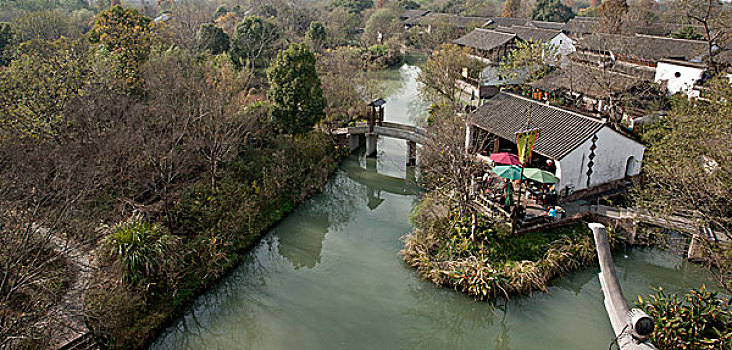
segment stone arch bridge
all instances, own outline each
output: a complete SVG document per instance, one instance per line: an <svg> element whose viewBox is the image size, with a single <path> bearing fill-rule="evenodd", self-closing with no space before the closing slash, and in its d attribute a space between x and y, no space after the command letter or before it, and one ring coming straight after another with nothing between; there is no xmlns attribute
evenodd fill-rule
<svg viewBox="0 0 732 350"><path fill-rule="evenodd" d="M365 139L366 157L375 157L377 152L377 142L378 136L381 136L406 140L407 144L407 165L415 165L416 161L417 144L423 144L428 138L426 131L422 128L414 126L391 122L381 121L377 121L373 123L358 123L354 126L338 130L338 134L347 134L351 151L354 151L360 147L363 139Z"/></svg>

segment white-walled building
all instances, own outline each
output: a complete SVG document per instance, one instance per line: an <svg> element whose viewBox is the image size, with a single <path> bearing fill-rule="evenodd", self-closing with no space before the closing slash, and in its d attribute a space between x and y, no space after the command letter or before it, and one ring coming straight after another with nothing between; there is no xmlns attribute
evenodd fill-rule
<svg viewBox="0 0 732 350"><path fill-rule="evenodd" d="M560 195L568 190L579 191L638 175L641 170L645 147L637 141L619 132L597 119L502 91L471 114L471 129L470 135L474 135L474 145L487 154L498 152L516 152L515 134L526 127L527 119L530 112L529 128L539 128L539 136L535 145L532 166L542 167L549 159L555 163L550 169L561 181L555 186Z"/></svg>
<svg viewBox="0 0 732 350"><path fill-rule="evenodd" d="M672 95L678 92L684 93L691 97L697 97L693 89L696 83L703 77L706 67L704 64L684 61L664 59L658 62L656 68L654 82L665 85L668 95Z"/></svg>
<svg viewBox="0 0 732 350"><path fill-rule="evenodd" d="M519 40L528 41L532 41L538 43L546 43L555 48L556 49L555 56L559 56L564 64L567 56L576 51L574 44L575 42L560 30L556 29L549 29L524 26L517 26L516 25L509 27L497 27L496 30L502 32L515 34ZM553 59L547 59L547 62L551 65L553 65L554 61Z"/></svg>

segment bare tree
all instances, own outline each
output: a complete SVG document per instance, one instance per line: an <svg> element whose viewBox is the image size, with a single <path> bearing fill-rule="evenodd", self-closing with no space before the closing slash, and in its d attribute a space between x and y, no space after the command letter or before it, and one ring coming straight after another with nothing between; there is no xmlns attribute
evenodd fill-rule
<svg viewBox="0 0 732 350"><path fill-rule="evenodd" d="M720 71L720 62L714 57L722 50L726 50L732 35L732 10L729 5L717 0L677 0L673 5L670 14L676 18L681 17L692 23L700 25L703 29L703 35L707 44L706 60L715 73Z"/></svg>
<svg viewBox="0 0 732 350"><path fill-rule="evenodd" d="M472 157L465 148L466 130L469 118L446 109L445 113L439 113L429 132L431 136L420 150L420 167L424 182L430 189L444 197L450 212L457 212L460 216L469 215L473 212L469 204L473 177L479 175L481 168L474 165Z"/></svg>

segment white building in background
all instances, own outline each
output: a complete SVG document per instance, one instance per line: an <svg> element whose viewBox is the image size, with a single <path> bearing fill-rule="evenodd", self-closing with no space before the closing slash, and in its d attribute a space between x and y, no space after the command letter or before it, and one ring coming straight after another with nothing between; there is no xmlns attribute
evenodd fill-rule
<svg viewBox="0 0 732 350"><path fill-rule="evenodd" d="M656 68L654 82L664 85L669 96L679 92L686 94L690 97L698 97L698 92L693 89L696 83L701 80L707 67L701 63L696 63L684 61L663 59L658 62Z"/></svg>
<svg viewBox="0 0 732 350"><path fill-rule="evenodd" d="M519 40L528 41L532 41L538 43L546 43L555 49L554 58L544 58L549 65L554 65L557 57L560 58L562 65L567 61L567 56L576 51L575 42L560 30L554 29L548 29L525 26L514 26L508 27L497 27L496 31L515 34Z"/></svg>
<svg viewBox="0 0 732 350"><path fill-rule="evenodd" d="M529 128L536 128L540 130L534 149L534 160L530 166L542 166L552 159L554 166L553 172L561 181L555 186L559 194L591 189L598 186L635 176L640 174L645 147L637 141L613 129L600 120L575 112L567 110L509 93L500 92L471 114L471 130L467 134L475 140L481 139L480 145L475 141L473 146L482 147L481 151L488 154L498 152L516 152L515 133L525 128L530 112Z"/></svg>

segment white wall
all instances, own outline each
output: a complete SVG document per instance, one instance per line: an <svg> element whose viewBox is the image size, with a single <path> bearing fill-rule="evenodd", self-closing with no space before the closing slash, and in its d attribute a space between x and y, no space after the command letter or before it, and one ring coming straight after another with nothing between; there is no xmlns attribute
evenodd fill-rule
<svg viewBox="0 0 732 350"><path fill-rule="evenodd" d="M668 81L667 86L668 94L671 95L678 92L683 92L688 95L692 92L695 82L700 80L705 69L664 62L658 62L655 75L654 82L659 83L664 80Z"/></svg>
<svg viewBox="0 0 732 350"><path fill-rule="evenodd" d="M597 133L597 137L593 170L590 187L625 178L626 165L630 156L634 158L631 175L639 175L645 149L643 145L622 135L606 126ZM559 192L569 185L573 187L575 191L587 188L587 174L590 150L592 143L591 138L557 162L557 176L561 178L556 188Z"/></svg>
<svg viewBox="0 0 732 350"><path fill-rule="evenodd" d="M568 61L567 56L572 53L576 51L576 49L574 45L574 41L563 33L560 33L552 39L549 43L557 48L557 53L561 58L561 65L564 66Z"/></svg>

